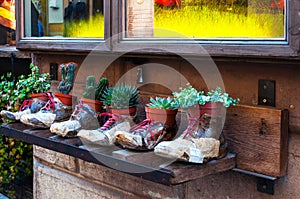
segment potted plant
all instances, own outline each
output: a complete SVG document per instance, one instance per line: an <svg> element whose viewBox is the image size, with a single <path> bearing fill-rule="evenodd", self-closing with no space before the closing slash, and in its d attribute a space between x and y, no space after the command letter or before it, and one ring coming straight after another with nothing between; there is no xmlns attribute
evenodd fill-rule
<svg viewBox="0 0 300 199"><path fill-rule="evenodd" d="M68 62L70 63L62 64L60 65L61 75L62 79L59 84L58 87L59 92L55 92L54 95L64 104L71 107L73 98L71 94L70 96L69 94L73 87L75 73L77 66L77 64L73 62Z"/></svg>
<svg viewBox="0 0 300 199"><path fill-rule="evenodd" d="M171 97L165 98L160 97L152 98L151 96L150 101L151 102L147 104L145 108L146 113L146 117L149 119L153 119L153 120L161 122L168 126L171 126L175 124L176 122L176 115L178 111L179 103L172 98Z"/></svg>
<svg viewBox="0 0 300 199"><path fill-rule="evenodd" d="M104 93L108 88L109 83L107 78L101 78L99 82L99 84L98 85L94 76L88 76L86 80L86 90L83 94L82 98L81 99L82 102L88 105L96 111L96 112L100 112L102 108L103 102L100 100L103 98L102 96Z"/></svg>
<svg viewBox="0 0 300 199"><path fill-rule="evenodd" d="M227 108L231 106L232 105L234 106L238 104L239 100L239 98L233 99L235 98L230 97L228 93L221 91L223 90L219 87L216 87L216 89L213 89L207 92L206 95L205 95L203 91L200 93L199 98L200 110L200 114L205 114L203 113L212 114L218 114L220 113L222 108Z"/></svg>
<svg viewBox="0 0 300 199"><path fill-rule="evenodd" d="M178 103L181 108L187 110L188 116L194 118L199 116L199 98L201 93L200 93L188 83L185 88L179 88L180 91L178 92L173 92L174 100Z"/></svg>
<svg viewBox="0 0 300 199"><path fill-rule="evenodd" d="M139 93L136 87L134 87L129 85L121 84L123 85L118 85L111 88L106 91L103 96L103 102L105 106L109 107L111 113L118 113L116 114L135 116L136 114L136 107L139 103Z"/></svg>
<svg viewBox="0 0 300 199"><path fill-rule="evenodd" d="M50 74L48 73L40 73L39 69L40 68L32 63L31 62L30 67L31 73L26 77L23 75L20 76L18 81L17 84L18 84L19 90L23 90L29 94L30 98L38 98L44 101L48 101L48 96L46 92L49 91L50 87Z"/></svg>

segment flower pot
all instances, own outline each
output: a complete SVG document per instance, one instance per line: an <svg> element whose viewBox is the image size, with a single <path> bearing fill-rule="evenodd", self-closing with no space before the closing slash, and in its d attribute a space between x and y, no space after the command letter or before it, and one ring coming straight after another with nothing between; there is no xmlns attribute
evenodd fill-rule
<svg viewBox="0 0 300 199"><path fill-rule="evenodd" d="M214 115L218 115L220 114L223 107L222 103L216 102L209 102L203 105L199 105L200 113L201 115L207 113L205 114Z"/></svg>
<svg viewBox="0 0 300 199"><path fill-rule="evenodd" d="M145 107L146 115L147 118L150 119L161 122L168 126L172 126L176 121L176 115L178 111L178 109L173 110L159 109L155 109L147 107Z"/></svg>
<svg viewBox="0 0 300 199"><path fill-rule="evenodd" d="M30 94L30 98L32 99L37 98L43 101L47 102L49 99L49 95L51 95L51 93L47 92L49 93L36 93Z"/></svg>
<svg viewBox="0 0 300 199"><path fill-rule="evenodd" d="M57 92L54 93L54 94L64 105L68 106L72 106L73 96L68 94L64 94Z"/></svg>
<svg viewBox="0 0 300 199"><path fill-rule="evenodd" d="M86 104L96 111L96 112L100 112L102 110L103 102L99 101L100 100L96 100L85 98L81 98L81 100L80 101L85 104Z"/></svg>
<svg viewBox="0 0 300 199"><path fill-rule="evenodd" d="M135 116L136 114L136 107L132 107L123 109L110 108L110 112L114 114L126 115L131 116Z"/></svg>

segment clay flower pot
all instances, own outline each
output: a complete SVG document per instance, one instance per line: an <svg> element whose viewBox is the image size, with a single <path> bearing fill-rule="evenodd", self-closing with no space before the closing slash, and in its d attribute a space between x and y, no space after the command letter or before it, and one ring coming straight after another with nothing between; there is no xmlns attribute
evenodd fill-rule
<svg viewBox="0 0 300 199"><path fill-rule="evenodd" d="M178 111L178 109L172 110L161 109L157 109L146 107L145 106L146 116L147 118L152 120L161 122L168 126L171 126L176 123L176 115Z"/></svg>
<svg viewBox="0 0 300 199"><path fill-rule="evenodd" d="M51 93L47 92L49 93L36 93L30 94L30 98L32 99L37 98L43 101L47 102L49 99L49 95L51 95Z"/></svg>
<svg viewBox="0 0 300 199"><path fill-rule="evenodd" d="M101 112L103 104L104 103L98 100L96 100L85 98L81 98L81 100L80 101L85 104L86 104L96 111L97 112Z"/></svg>
<svg viewBox="0 0 300 199"><path fill-rule="evenodd" d="M110 108L110 112L114 114L126 115L131 116L135 116L136 114L136 106L132 107L131 107L123 109Z"/></svg>
<svg viewBox="0 0 300 199"><path fill-rule="evenodd" d="M64 105L68 106L72 106L73 96L68 94L64 94L57 92L54 93L54 94Z"/></svg>
<svg viewBox="0 0 300 199"><path fill-rule="evenodd" d="M200 115L207 113L205 114L214 115L218 115L220 114L223 107L222 103L216 102L209 102L203 105L199 105L200 114L202 114Z"/></svg>

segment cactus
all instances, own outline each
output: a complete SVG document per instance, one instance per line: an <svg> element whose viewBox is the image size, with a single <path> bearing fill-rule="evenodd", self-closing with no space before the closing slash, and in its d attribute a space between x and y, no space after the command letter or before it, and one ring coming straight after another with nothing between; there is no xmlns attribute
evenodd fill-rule
<svg viewBox="0 0 300 199"><path fill-rule="evenodd" d="M58 86L58 90L63 94L70 94L68 93L72 90L74 82L75 71L77 67L77 64L73 62L69 62L71 63L61 64L60 67L61 71L62 79Z"/></svg>
<svg viewBox="0 0 300 199"><path fill-rule="evenodd" d="M123 84L122 85L116 86L111 88L104 92L104 97L103 99L104 105L109 106L116 109L122 109L126 108L133 107L139 104L139 93L137 89L137 88L127 85Z"/></svg>
<svg viewBox="0 0 300 199"><path fill-rule="evenodd" d="M83 98L93 99L101 101L103 101L100 99L104 98L102 96L104 93L108 88L109 83L107 78L101 78L98 85L97 84L96 80L94 76L88 76L86 80L86 90L83 94Z"/></svg>

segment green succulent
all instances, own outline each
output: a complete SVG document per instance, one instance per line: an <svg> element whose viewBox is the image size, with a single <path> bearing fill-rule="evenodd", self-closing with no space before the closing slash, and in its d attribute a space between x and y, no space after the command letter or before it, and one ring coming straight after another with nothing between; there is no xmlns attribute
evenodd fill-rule
<svg viewBox="0 0 300 199"><path fill-rule="evenodd" d="M111 108L121 109L126 108L133 107L139 104L139 92L136 87L131 86L123 84L121 85L115 86L111 88L106 91L103 97L104 100L103 101L104 105L109 106L113 107Z"/></svg>
<svg viewBox="0 0 300 199"><path fill-rule="evenodd" d="M239 98L233 99L235 98L230 97L228 93L223 92L221 88L220 87L216 87L216 89L208 91L206 95L207 101L214 102L219 102L223 104L223 106L227 108L231 106L232 105L234 106L238 104L240 100Z"/></svg>
<svg viewBox="0 0 300 199"><path fill-rule="evenodd" d="M173 92L174 99L175 99L180 106L180 107L185 108L186 108L197 105L199 103L199 99L200 93L188 83L186 86L186 88L179 88L180 91L178 92Z"/></svg>
<svg viewBox="0 0 300 199"><path fill-rule="evenodd" d="M147 104L147 105L149 108L158 109L175 110L176 109L179 107L179 103L175 100L173 100L175 99L170 97L166 98L156 97L155 99L151 97L150 99L150 103Z"/></svg>
<svg viewBox="0 0 300 199"><path fill-rule="evenodd" d="M86 80L86 90L83 94L83 98L93 99L101 101L101 100L103 97L102 96L104 93L108 88L109 83L107 78L101 78L99 82L99 84L97 84L96 79L94 76L88 76Z"/></svg>

